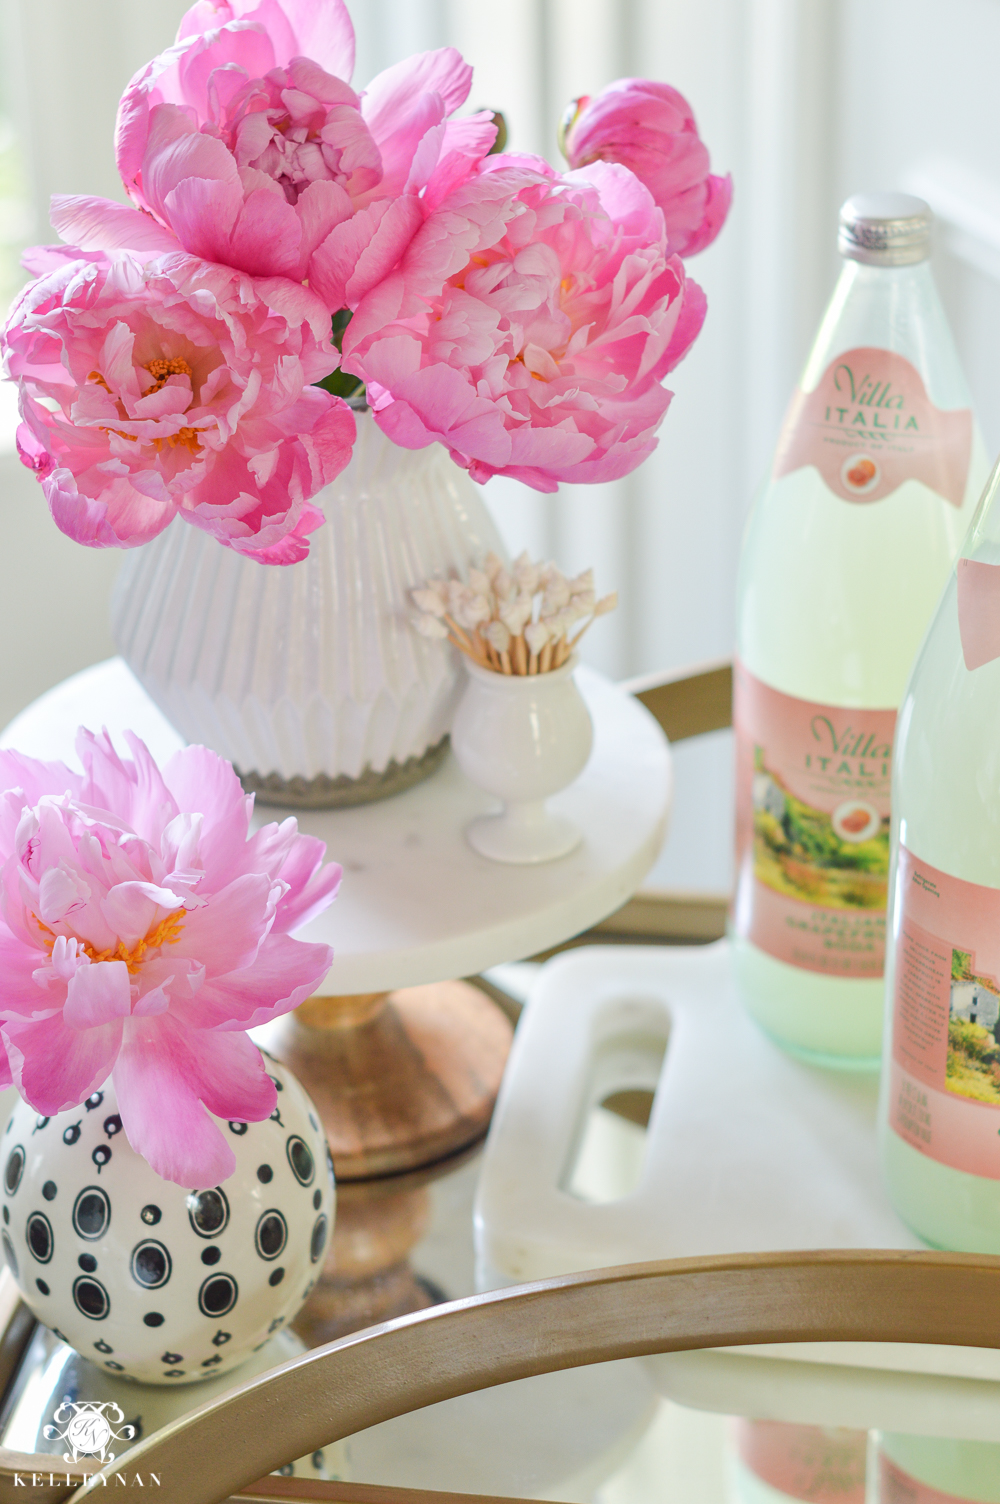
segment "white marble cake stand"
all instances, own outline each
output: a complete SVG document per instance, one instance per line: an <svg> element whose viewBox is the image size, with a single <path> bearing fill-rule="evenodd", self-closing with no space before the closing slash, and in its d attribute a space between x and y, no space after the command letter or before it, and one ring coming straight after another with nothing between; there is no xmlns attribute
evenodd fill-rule
<svg viewBox="0 0 1000 1504"><path fill-rule="evenodd" d="M300 938L328 942L336 957L322 989L323 994L359 994L473 974L498 963L522 958L566 940L616 910L632 895L657 856L664 837L672 793L670 751L659 725L637 700L591 670L581 669L577 678L595 722L594 750L582 777L550 804L584 829L584 843L567 857L534 867L513 867L480 857L464 840L464 827L474 815L496 808L496 802L467 782L452 758L428 779L400 795L368 805L332 811L296 811L300 829L326 840L329 856L343 863L345 875L340 895L328 912L300 931ZM161 762L183 743L120 658L79 672L36 700L0 733L0 743L34 756L75 762L72 739L79 724L117 734L131 727ZM258 823L285 818L288 812L259 805Z"/></svg>
<svg viewBox="0 0 1000 1504"><path fill-rule="evenodd" d="M363 1179L410 1170L454 1152L485 1132L511 1039L507 1019L476 989L449 980L556 946L616 910L633 894L660 851L672 800L670 749L659 725L636 699L591 670L579 669L577 678L595 723L594 751L582 775L550 804L581 827L585 838L575 851L553 862L521 867L491 862L470 849L463 832L471 817L497 808L495 801L467 782L452 756L428 779L398 796L350 809L296 812L300 828L323 839L345 871L341 892L332 908L297 933L333 946L335 960L320 990L292 1019L278 1021L263 1042L295 1070L316 1100L328 1131L339 1178ZM183 743L122 661L114 658L77 674L40 697L0 733L0 742L35 757L72 761L76 727L135 730L161 762ZM282 820L288 812L260 804L254 821Z"/></svg>

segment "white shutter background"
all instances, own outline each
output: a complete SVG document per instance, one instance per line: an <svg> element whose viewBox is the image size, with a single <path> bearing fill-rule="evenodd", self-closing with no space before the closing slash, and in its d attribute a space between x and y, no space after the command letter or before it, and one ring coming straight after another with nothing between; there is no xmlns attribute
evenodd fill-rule
<svg viewBox="0 0 1000 1504"><path fill-rule="evenodd" d="M733 171L736 191L730 221L718 242L689 265L708 293L709 313L703 336L669 383L676 392L655 456L624 482L598 487L565 487L551 498L495 478L485 494L510 545L555 558L567 570L594 564L600 590L618 587L623 605L587 637L589 661L617 677L729 655L732 646L734 580L743 518L836 271L836 209L851 190L901 185L926 196L940 217L935 264L989 445L1000 441L1000 132L996 130L995 60L1000 54L1000 2L993 0L773 0L502 0L352 0L359 47L355 86L413 50L457 45L477 71L469 105L502 108L509 122L511 149L541 152L556 164L555 126L565 101L627 73L666 79L690 97L717 171ZM183 0L0 0L3 96L28 164L36 239L48 238L46 202L51 191L120 194L110 144L119 91L135 69L172 40ZM0 724L51 683L111 652L106 599L118 560L78 548L55 533L33 480L12 455L9 399L0 410ZM721 735L682 751L682 796L660 880L713 889L728 883L727 747Z"/></svg>

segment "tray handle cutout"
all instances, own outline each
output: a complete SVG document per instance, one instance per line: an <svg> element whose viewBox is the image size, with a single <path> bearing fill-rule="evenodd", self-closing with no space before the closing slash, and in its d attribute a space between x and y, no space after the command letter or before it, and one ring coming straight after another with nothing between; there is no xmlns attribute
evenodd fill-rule
<svg viewBox="0 0 1000 1504"><path fill-rule="evenodd" d="M671 1025L669 1012L659 1000L615 1000L609 1002L592 1022L594 1043L566 1159L558 1183L559 1189L578 1200L596 1205L613 1203L633 1194L642 1183L647 1147L647 1128L669 1044Z"/></svg>

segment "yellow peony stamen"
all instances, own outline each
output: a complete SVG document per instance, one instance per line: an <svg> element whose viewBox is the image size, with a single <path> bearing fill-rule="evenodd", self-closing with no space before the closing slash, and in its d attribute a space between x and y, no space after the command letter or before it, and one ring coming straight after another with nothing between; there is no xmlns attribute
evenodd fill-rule
<svg viewBox="0 0 1000 1504"><path fill-rule="evenodd" d="M191 427L183 427L176 433L162 438L156 437L150 442L158 453L164 444L171 448L182 445L188 448L193 455L200 451L201 447L197 434L205 430Z"/></svg>
<svg viewBox="0 0 1000 1504"><path fill-rule="evenodd" d="M158 391L164 386L169 376L179 374L193 376L192 368L183 357L165 358L160 357L147 362L144 367L154 378L154 384L143 391L144 396Z"/></svg>
<svg viewBox="0 0 1000 1504"><path fill-rule="evenodd" d="M166 944L173 944L178 942L186 911L182 908L172 913L152 927L145 937L130 950L119 940L115 947L98 952L91 943L77 938L80 949L95 963L118 960L124 962L130 975L137 974L147 952ZM44 942L51 956L57 936L54 931L32 914L46 938Z"/></svg>

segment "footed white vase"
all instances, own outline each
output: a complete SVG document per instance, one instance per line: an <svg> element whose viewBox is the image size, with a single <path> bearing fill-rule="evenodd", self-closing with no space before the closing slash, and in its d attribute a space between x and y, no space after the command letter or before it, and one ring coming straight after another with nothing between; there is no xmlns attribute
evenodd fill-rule
<svg viewBox="0 0 1000 1504"><path fill-rule="evenodd" d="M437 444L416 452L400 448L384 436L366 410L358 414L358 437L350 465L314 499L328 520L310 539L310 557L292 566L265 566L239 555L179 518L151 544L127 554L112 599L112 628L120 652L151 698L188 741L208 745L234 763L245 785L266 802L304 808L360 803L397 792L434 770L443 754L463 679L457 652L423 638L411 627L410 590L434 576L465 573L489 551L505 552L477 488Z"/></svg>
<svg viewBox="0 0 1000 1504"><path fill-rule="evenodd" d="M593 729L590 714L572 675L577 661L575 654L559 669L533 675L505 675L464 660L469 678L452 726L452 747L460 767L471 783L503 800L503 809L496 814L476 817L465 830L472 849L493 860L518 864L536 864L566 855L580 843L582 833L572 821L547 809L545 800L570 784L583 771L592 749Z"/></svg>

